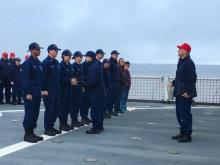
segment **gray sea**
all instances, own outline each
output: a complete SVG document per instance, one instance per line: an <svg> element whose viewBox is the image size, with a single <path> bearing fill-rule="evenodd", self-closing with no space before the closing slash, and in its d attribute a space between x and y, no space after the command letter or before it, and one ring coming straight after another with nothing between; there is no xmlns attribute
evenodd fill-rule
<svg viewBox="0 0 220 165"><path fill-rule="evenodd" d="M175 64L132 64L130 69L132 77L133 76L173 76L171 77L175 76L176 69L177 65ZM198 78L220 78L220 65L196 65L196 67Z"/></svg>

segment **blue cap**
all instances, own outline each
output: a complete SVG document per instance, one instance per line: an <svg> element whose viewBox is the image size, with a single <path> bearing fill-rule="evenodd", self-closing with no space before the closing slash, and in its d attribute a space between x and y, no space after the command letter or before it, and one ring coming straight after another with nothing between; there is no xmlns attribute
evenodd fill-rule
<svg viewBox="0 0 220 165"><path fill-rule="evenodd" d="M94 59L96 58L96 56L95 52L91 51L86 52L86 55L84 56L90 57Z"/></svg>
<svg viewBox="0 0 220 165"><path fill-rule="evenodd" d="M15 58L14 61L22 62L21 61L21 59L19 58Z"/></svg>
<svg viewBox="0 0 220 165"><path fill-rule="evenodd" d="M104 59L103 62L103 64L108 63L109 63L109 59Z"/></svg>
<svg viewBox="0 0 220 165"><path fill-rule="evenodd" d="M29 50L27 51L35 50L39 50L44 48L39 46L41 45L37 44L39 43L34 42L29 45Z"/></svg>
<svg viewBox="0 0 220 165"><path fill-rule="evenodd" d="M116 54L117 55L121 54L116 50L113 50L111 53L111 55Z"/></svg>
<svg viewBox="0 0 220 165"><path fill-rule="evenodd" d="M76 51L75 53L74 51L73 58L78 57L82 57L84 55L80 52L82 51Z"/></svg>
<svg viewBox="0 0 220 165"><path fill-rule="evenodd" d="M62 52L62 57L65 56L72 56L72 52L69 50L67 49Z"/></svg>
<svg viewBox="0 0 220 165"><path fill-rule="evenodd" d="M51 50L59 51L62 50L55 45L56 44L52 44L48 46L47 51L49 52Z"/></svg>
<svg viewBox="0 0 220 165"><path fill-rule="evenodd" d="M100 54L104 55L105 54L103 50L102 49L98 49L96 52L96 54Z"/></svg>

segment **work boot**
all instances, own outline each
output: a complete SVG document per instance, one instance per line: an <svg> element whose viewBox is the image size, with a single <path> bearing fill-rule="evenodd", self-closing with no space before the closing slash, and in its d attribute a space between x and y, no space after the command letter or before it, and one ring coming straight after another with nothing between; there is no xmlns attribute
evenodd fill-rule
<svg viewBox="0 0 220 165"><path fill-rule="evenodd" d="M179 134L171 137L173 140L178 140L179 139L183 136L180 132Z"/></svg>
<svg viewBox="0 0 220 165"><path fill-rule="evenodd" d="M94 128L90 128L92 129L86 131L87 134L100 134L100 130Z"/></svg>
<svg viewBox="0 0 220 165"><path fill-rule="evenodd" d="M189 135L183 135L182 137L178 139L178 142L183 143L191 142L192 140L191 136Z"/></svg>
<svg viewBox="0 0 220 165"><path fill-rule="evenodd" d="M44 134L50 136L56 136L56 132L52 129L48 129L44 131Z"/></svg>
<svg viewBox="0 0 220 165"><path fill-rule="evenodd" d="M89 119L87 118L83 119L81 121L82 124L87 125L93 122Z"/></svg>
<svg viewBox="0 0 220 165"><path fill-rule="evenodd" d="M25 130L24 141L26 142L33 143L37 143L38 142L38 138L37 140L33 135L33 133L29 130Z"/></svg>
<svg viewBox="0 0 220 165"><path fill-rule="evenodd" d="M85 125L80 122L76 120L73 120L71 124L71 127L74 127L72 128L77 127L78 128L83 126Z"/></svg>
<svg viewBox="0 0 220 165"><path fill-rule="evenodd" d="M104 127L103 126L99 129L101 131L99 132L104 132Z"/></svg>
<svg viewBox="0 0 220 165"><path fill-rule="evenodd" d="M104 118L109 119L111 118L111 114L109 113L105 113Z"/></svg>
<svg viewBox="0 0 220 165"><path fill-rule="evenodd" d="M61 132L62 131L67 131L65 132L72 130L69 128L71 127L66 124L61 124L59 128Z"/></svg>
<svg viewBox="0 0 220 165"><path fill-rule="evenodd" d="M112 114L112 116L118 116L118 112L114 111Z"/></svg>
<svg viewBox="0 0 220 165"><path fill-rule="evenodd" d="M52 128L53 131L57 134L61 134L63 132L55 128Z"/></svg>
<svg viewBox="0 0 220 165"><path fill-rule="evenodd" d="M39 141L43 141L43 137L36 135L33 131L33 136Z"/></svg>

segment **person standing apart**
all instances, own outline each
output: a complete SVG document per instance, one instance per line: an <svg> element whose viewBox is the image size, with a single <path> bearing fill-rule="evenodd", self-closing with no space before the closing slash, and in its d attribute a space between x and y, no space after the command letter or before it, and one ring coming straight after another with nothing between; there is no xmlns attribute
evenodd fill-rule
<svg viewBox="0 0 220 165"><path fill-rule="evenodd" d="M197 78L196 69L195 65L190 56L191 48L190 44L185 43L177 46L179 50L178 51L179 61L177 67L175 79L168 85L171 86L169 87L174 86L174 96L176 99L176 112L177 120L179 124L180 128L180 133L177 135L172 137L173 140L176 140L183 143L192 141L192 118L191 107L193 98L197 96L196 87L196 82Z"/></svg>

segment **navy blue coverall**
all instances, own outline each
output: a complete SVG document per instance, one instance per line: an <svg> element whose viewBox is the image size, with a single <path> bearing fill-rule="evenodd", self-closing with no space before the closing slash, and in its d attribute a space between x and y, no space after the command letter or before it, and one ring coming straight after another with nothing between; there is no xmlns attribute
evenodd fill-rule
<svg viewBox="0 0 220 165"><path fill-rule="evenodd" d="M71 80L73 77L73 72L74 72L72 67L70 63L66 63L63 61L61 61L60 64L60 84L61 88L60 103L60 110L59 115L60 123L63 124L67 124L68 116L71 111L72 105L72 89Z"/></svg>
<svg viewBox="0 0 220 165"><path fill-rule="evenodd" d="M112 89L111 80L111 75L109 67L108 69L103 68L105 67L103 66L102 65L103 69L102 67L103 71L103 73L105 88L106 96L106 100L105 104L106 103L104 112L112 113L111 98Z"/></svg>
<svg viewBox="0 0 220 165"><path fill-rule="evenodd" d="M72 64L72 65L74 72L74 76L79 82L77 86L73 86L72 93L72 106L70 116L71 114L71 119L74 121L78 121L78 115L81 110L80 110L82 98L82 86L80 82L82 80L83 74L83 68L82 64L79 64L75 62L75 63Z"/></svg>
<svg viewBox="0 0 220 165"><path fill-rule="evenodd" d="M120 95L121 95L119 83L119 68L117 64L117 60L116 60L112 58L110 58L109 63L110 61L110 65L111 81L112 89L111 104L111 108L112 110L110 111L113 111L113 108L115 112L119 112L120 110Z"/></svg>
<svg viewBox="0 0 220 165"><path fill-rule="evenodd" d="M49 56L47 57L46 57L42 63L42 91L46 91L48 92L48 96L43 96L44 104L45 106L44 123L45 130L51 129L54 127L54 123L55 123L58 116L60 103L60 77L59 73L60 71L60 67L59 62L55 59L54 59Z"/></svg>
<svg viewBox="0 0 220 165"><path fill-rule="evenodd" d="M27 130L31 129L32 130L36 128L37 126L37 122L39 115L40 110L41 94L41 86L42 68L41 63L38 59L33 57L34 56L30 56L29 59L24 62L22 66L22 84L24 95L24 102L25 114L23 124L23 125L26 131ZM32 95L32 100L28 100L26 97L26 95Z"/></svg>
<svg viewBox="0 0 220 165"><path fill-rule="evenodd" d="M82 118L82 119L86 119L88 118L88 114L90 106L89 100L88 91L87 91L85 86L83 84L82 91L81 103L80 110L80 114ZM87 67L88 65L85 61L83 64L82 62L83 72L82 71L83 75L81 79L82 80L82 84L86 83L85 82L85 78L87 74L88 69Z"/></svg>
<svg viewBox="0 0 220 165"><path fill-rule="evenodd" d="M86 90L87 90L89 98L89 103L91 106L91 112L90 112L94 129L102 129L103 127L103 111L105 107L105 89L104 84L103 73L98 62L98 61L95 60L87 64L87 73L85 79L85 84L87 88Z"/></svg>
<svg viewBox="0 0 220 165"><path fill-rule="evenodd" d="M176 76L174 82L173 80L174 90L174 97L176 97L176 112L177 120L180 126L180 133L183 135L191 135L192 133L192 116L191 111L192 99L197 96L196 87L196 83L197 77L195 65L193 61L192 61L190 57L185 58L187 59L179 59L179 61L177 67ZM182 96L185 92L186 93L191 97L187 98L186 98Z"/></svg>
<svg viewBox="0 0 220 165"><path fill-rule="evenodd" d="M15 103L21 104L22 90L21 78L22 72L22 67L20 66L15 65L12 67L11 74L11 82L13 82L12 89L12 101Z"/></svg>

